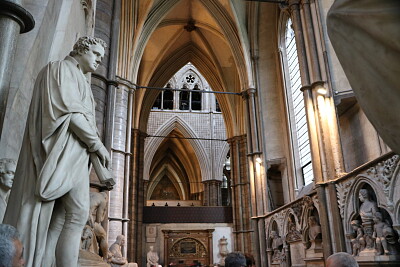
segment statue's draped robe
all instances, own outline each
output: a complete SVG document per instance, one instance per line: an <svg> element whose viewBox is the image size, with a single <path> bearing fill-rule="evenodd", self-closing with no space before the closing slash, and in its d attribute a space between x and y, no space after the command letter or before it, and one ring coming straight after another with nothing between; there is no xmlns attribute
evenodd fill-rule
<svg viewBox="0 0 400 267"><path fill-rule="evenodd" d="M4 222L15 226L21 234L22 241L25 247L24 256L27 262L25 266L44 267L41 262L45 252L47 235L55 201L70 191L79 180L84 179L89 184L89 153L98 150L102 145L97 133L94 114L95 113L93 96L88 82L75 59L69 56L64 60L50 63L40 72L36 81L23 142L15 176L14 184L12 188ZM87 218L89 214L81 214Z"/></svg>
<svg viewBox="0 0 400 267"><path fill-rule="evenodd" d="M383 139L395 152L400 153L400 50L400 0L336 0L328 13L327 24L329 36L336 53L360 105L368 118Z"/></svg>
<svg viewBox="0 0 400 267"><path fill-rule="evenodd" d="M6 210L8 199L8 190L2 189L4 188L0 188L0 222L4 221L3 220L4 214Z"/></svg>

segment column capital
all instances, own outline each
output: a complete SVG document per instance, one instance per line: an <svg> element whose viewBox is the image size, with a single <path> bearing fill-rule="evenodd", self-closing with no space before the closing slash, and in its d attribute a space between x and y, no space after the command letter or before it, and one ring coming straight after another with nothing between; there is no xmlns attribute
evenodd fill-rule
<svg viewBox="0 0 400 267"><path fill-rule="evenodd" d="M249 88L247 89L242 91L242 95L243 99L248 99L250 97L254 97L255 94L257 90L254 88Z"/></svg>
<svg viewBox="0 0 400 267"><path fill-rule="evenodd" d="M120 86L120 85L126 87L131 91L136 91L137 87L134 83L129 80L122 78L117 76L116 79L117 85Z"/></svg>
<svg viewBox="0 0 400 267"><path fill-rule="evenodd" d="M292 10L293 9L299 9L299 6L301 2L301 0L288 0L288 4L290 9Z"/></svg>
<svg viewBox="0 0 400 267"><path fill-rule="evenodd" d="M25 33L30 31L34 28L35 24L35 21L32 15L24 8L20 5L16 3L4 0L0 2L0 15L8 17L17 22L20 26L20 34Z"/></svg>

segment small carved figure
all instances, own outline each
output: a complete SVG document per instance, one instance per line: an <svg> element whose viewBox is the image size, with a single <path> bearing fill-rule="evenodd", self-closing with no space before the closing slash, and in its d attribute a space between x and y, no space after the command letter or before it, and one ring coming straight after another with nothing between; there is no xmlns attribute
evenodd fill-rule
<svg viewBox="0 0 400 267"><path fill-rule="evenodd" d="M91 228L89 225L85 225L85 226L82 232L81 241L81 249L83 250L90 251L91 247L92 247L93 237L93 233Z"/></svg>
<svg viewBox="0 0 400 267"><path fill-rule="evenodd" d="M115 242L110 246L109 250L111 255L112 255L111 258L110 262L112 267L137 267L137 263L128 263L128 261L122 256L121 247L125 245L125 237L122 235L118 235Z"/></svg>
<svg viewBox="0 0 400 267"><path fill-rule="evenodd" d="M16 166L15 161L11 159L1 159L0 162L0 222L4 221L3 220L4 214L6 210L9 194L11 188L13 184L14 177Z"/></svg>
<svg viewBox="0 0 400 267"><path fill-rule="evenodd" d="M383 222L383 218L381 213L377 211L374 215L373 219L375 224L374 223L374 228L373 237L375 240L376 247L377 251L377 255L381 255L383 254L388 255L389 253L387 241L388 241L386 237L395 235L394 234L393 230L388 223ZM383 252L382 250L383 247Z"/></svg>
<svg viewBox="0 0 400 267"><path fill-rule="evenodd" d="M281 259L282 255L281 250L282 252L283 243L282 238L279 237L277 232L275 231L271 231L271 235L272 241L271 246L273 250L272 260L274 261L278 261Z"/></svg>
<svg viewBox="0 0 400 267"><path fill-rule="evenodd" d="M356 236L353 238L351 240L353 252L352 256L358 256L360 251L362 251L365 247L364 233L359 221L360 220L353 220L352 222L351 220L351 225L355 232Z"/></svg>
<svg viewBox="0 0 400 267"><path fill-rule="evenodd" d="M101 224L101 222L105 219L107 207L108 199L108 194L105 192L90 192L90 205L89 222L89 226L91 226L94 234L98 243L99 250L99 254L106 260L108 256L108 244L106 236L106 232Z"/></svg>
<svg viewBox="0 0 400 267"><path fill-rule="evenodd" d="M224 266L225 259L227 255L229 252L227 248L227 243L228 245L227 239L224 235L219 241L219 246L220 250L219 254L221 255L221 259L219 264L222 266Z"/></svg>
<svg viewBox="0 0 400 267"><path fill-rule="evenodd" d="M159 265L158 262L159 258L157 252L154 251L154 247L153 246L149 246L149 250L147 254L147 267L157 266Z"/></svg>
<svg viewBox="0 0 400 267"><path fill-rule="evenodd" d="M371 200L370 195L367 189L360 189L359 194L359 198L362 203L360 207L359 213L361 217L361 219L363 223L372 221L373 219L373 215L379 210L375 201Z"/></svg>
<svg viewBox="0 0 400 267"><path fill-rule="evenodd" d="M315 216L311 216L308 218L309 228L309 240L312 241L318 239L322 239L321 236L321 226L319 225Z"/></svg>
<svg viewBox="0 0 400 267"><path fill-rule="evenodd" d="M359 208L359 212L361 219L364 232L364 238L366 245L366 249L369 250L373 250L374 245L374 241L372 237L373 231L373 216L378 210L378 208L376 202L371 199L369 191L366 189L360 189L359 194L359 198L362 203Z"/></svg>

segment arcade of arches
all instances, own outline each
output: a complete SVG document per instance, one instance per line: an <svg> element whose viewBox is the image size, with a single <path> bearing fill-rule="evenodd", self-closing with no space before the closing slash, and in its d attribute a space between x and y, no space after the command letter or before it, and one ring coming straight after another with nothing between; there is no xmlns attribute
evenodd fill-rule
<svg viewBox="0 0 400 267"><path fill-rule="evenodd" d="M209 266L222 263L227 251L238 251L254 256L256 266L324 266L325 259L334 252L344 251L354 255L360 266L370 266L377 262L387 266L400 264L400 157L388 147L384 134L369 121L370 116L351 86L336 55L327 31L327 17L334 0L294 0L270 1L220 0L24 0L6 0L29 11L35 19L34 29L21 35L14 20L0 11L1 35L0 71L1 87L1 124L0 157L18 160L34 82L39 71L47 62L65 58L79 36L90 35L102 38L108 45L104 60L90 79L96 104L96 118L100 136L112 156L112 168L117 184L109 193L108 218L102 223L111 245L120 234L127 236L123 254L128 260L146 267L146 255L151 245L157 253L161 266L188 266L199 263ZM91 191L106 191L93 172L91 176ZM367 205L375 207L378 213L368 211Z"/></svg>

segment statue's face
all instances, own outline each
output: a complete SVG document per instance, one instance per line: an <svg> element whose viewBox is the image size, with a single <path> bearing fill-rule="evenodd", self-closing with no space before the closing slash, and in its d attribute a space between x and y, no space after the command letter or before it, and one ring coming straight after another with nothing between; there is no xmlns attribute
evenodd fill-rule
<svg viewBox="0 0 400 267"><path fill-rule="evenodd" d="M360 201L363 202L365 201L365 198L364 197L360 192L359 197Z"/></svg>
<svg viewBox="0 0 400 267"><path fill-rule="evenodd" d="M0 181L7 189L11 189L12 185L13 185L13 181L15 172L15 168L13 168L12 164L5 164L5 168L4 172L0 175Z"/></svg>
<svg viewBox="0 0 400 267"><path fill-rule="evenodd" d="M99 44L94 44L96 45L90 45L88 50L85 54L81 54L79 58L79 64L84 74L88 73L89 72L94 72L97 68L101 62L104 57L104 53L105 53L103 46Z"/></svg>

